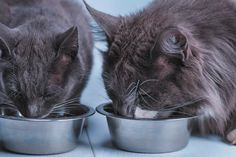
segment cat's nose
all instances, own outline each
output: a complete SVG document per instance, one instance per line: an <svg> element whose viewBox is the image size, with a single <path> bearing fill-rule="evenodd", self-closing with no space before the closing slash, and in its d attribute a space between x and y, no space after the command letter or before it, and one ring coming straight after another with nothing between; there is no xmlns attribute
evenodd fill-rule
<svg viewBox="0 0 236 157"><path fill-rule="evenodd" d="M31 118L39 118L43 117L44 113L43 109L42 104L34 103L32 104L28 104L28 106L26 108L25 112L23 114L24 117Z"/></svg>
<svg viewBox="0 0 236 157"><path fill-rule="evenodd" d="M35 106L29 106L27 110L26 111L24 116L28 118L40 118L41 117L41 113L39 107Z"/></svg>

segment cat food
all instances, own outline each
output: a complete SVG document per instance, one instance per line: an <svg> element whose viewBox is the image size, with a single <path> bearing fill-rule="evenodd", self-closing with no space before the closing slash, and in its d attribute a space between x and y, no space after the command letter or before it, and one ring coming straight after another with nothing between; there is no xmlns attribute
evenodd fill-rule
<svg viewBox="0 0 236 157"><path fill-rule="evenodd" d="M190 135L191 128L189 124L191 121L196 120L197 116L185 116L187 115L182 116L172 117L169 119L156 120L146 119L136 119L126 118L113 113L112 104L104 104L97 107L97 111L102 114L106 116L112 140L114 145L120 149L133 152L148 153L164 153L177 151L185 148L188 143Z"/></svg>

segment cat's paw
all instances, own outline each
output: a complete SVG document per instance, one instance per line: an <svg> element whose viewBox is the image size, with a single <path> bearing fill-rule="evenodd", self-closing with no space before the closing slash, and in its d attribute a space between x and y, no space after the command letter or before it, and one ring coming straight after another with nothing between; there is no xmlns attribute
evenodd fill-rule
<svg viewBox="0 0 236 157"><path fill-rule="evenodd" d="M234 145L236 145L236 129L235 129L231 131L227 134L227 136L226 137L229 142Z"/></svg>

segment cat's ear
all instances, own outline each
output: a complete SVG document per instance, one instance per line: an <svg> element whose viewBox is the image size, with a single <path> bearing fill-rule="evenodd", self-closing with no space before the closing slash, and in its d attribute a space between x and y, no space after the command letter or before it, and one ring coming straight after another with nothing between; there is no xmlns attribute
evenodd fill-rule
<svg viewBox="0 0 236 157"><path fill-rule="evenodd" d="M61 84L63 81L64 76L67 71L69 67L77 57L78 52L79 50L78 31L77 27L73 26L75 27L72 27L63 33L58 35L56 38L56 44L58 52L58 54L55 61L52 66L51 71L52 74L51 75L50 82L52 82L56 84Z"/></svg>
<svg viewBox="0 0 236 157"><path fill-rule="evenodd" d="M96 10L90 6L84 1L86 7L89 12L94 19L97 23L104 31L106 35L110 41L113 39L114 34L115 34L120 21L120 17L116 17L102 12L97 10Z"/></svg>
<svg viewBox="0 0 236 157"><path fill-rule="evenodd" d="M168 30L163 32L157 42L160 50L168 55L180 58L183 61L189 60L188 59L191 53L191 51L188 45L188 41L187 37L184 33L179 30L174 28L175 29L168 29Z"/></svg>
<svg viewBox="0 0 236 157"><path fill-rule="evenodd" d="M72 58L72 59L76 57L78 52L79 48L78 30L76 26L73 26L63 33L58 35L56 38L56 44L58 48L58 54L61 55L65 55Z"/></svg>

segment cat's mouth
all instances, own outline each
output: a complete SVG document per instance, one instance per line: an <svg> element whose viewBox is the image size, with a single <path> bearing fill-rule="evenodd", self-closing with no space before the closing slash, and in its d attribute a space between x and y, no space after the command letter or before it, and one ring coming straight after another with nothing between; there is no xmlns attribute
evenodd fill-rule
<svg viewBox="0 0 236 157"><path fill-rule="evenodd" d="M188 110L190 109L194 109L194 111L197 111L197 107L198 108L204 103L201 103L205 100L203 98L199 98L197 99L178 104L172 105L165 105L169 107L166 107L158 110L152 109L154 110L139 107L143 105L136 105L138 106L131 105L127 107L125 107L120 115L131 118L140 119L163 119L171 117L182 116L194 116L198 113Z"/></svg>
<svg viewBox="0 0 236 157"><path fill-rule="evenodd" d="M18 111L13 109L1 106L0 109L0 116L3 117L12 117L16 118L31 119L58 119L71 118L79 116L84 114L88 112L88 108L83 105L78 104L74 103L70 104L70 107L65 108L61 108L56 111L46 114L39 118L38 116L37 118L31 117L27 117L23 115Z"/></svg>
<svg viewBox="0 0 236 157"><path fill-rule="evenodd" d="M44 112L36 114L38 115L36 116L29 116L27 115L25 110L21 111L23 110L18 109L16 105L10 104L0 104L0 107L1 111L0 115L3 116L7 115L16 117L33 118L39 119L54 118L69 117L78 115L79 114L72 111L77 111L77 109L80 104L78 100L78 98L73 98L59 103L53 104L51 108L45 109Z"/></svg>

